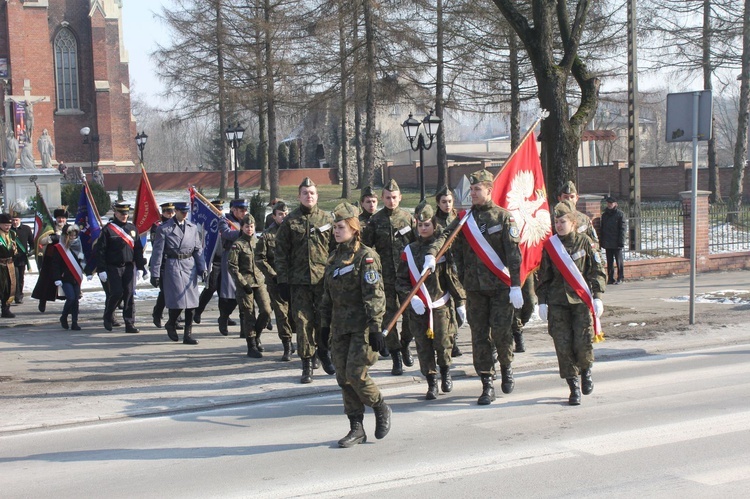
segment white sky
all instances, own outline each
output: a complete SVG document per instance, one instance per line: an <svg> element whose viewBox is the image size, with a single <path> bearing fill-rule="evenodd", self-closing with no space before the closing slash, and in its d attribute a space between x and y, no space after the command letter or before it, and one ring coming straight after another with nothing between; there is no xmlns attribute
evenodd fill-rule
<svg viewBox="0 0 750 499"><path fill-rule="evenodd" d="M148 55L155 50L157 43L166 44L168 40L166 35L166 31L160 22L154 18L154 13L161 11L162 6L171 6L171 0L123 0L123 26L125 47L129 55L129 67L131 80L134 84L133 92L151 99L155 99L158 93L162 91L164 87L156 75L155 65Z"/></svg>

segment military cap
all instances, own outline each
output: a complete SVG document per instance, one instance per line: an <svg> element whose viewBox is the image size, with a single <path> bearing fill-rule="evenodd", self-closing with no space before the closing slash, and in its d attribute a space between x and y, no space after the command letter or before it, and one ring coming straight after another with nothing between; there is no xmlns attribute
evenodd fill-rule
<svg viewBox="0 0 750 499"><path fill-rule="evenodd" d="M62 206L54 210L53 215L55 218L62 217L69 217L69 214L66 206Z"/></svg>
<svg viewBox="0 0 750 499"><path fill-rule="evenodd" d="M554 215L556 218L564 216L570 214L576 214L576 209L572 202L568 200L557 203L554 208Z"/></svg>
<svg viewBox="0 0 750 499"><path fill-rule="evenodd" d="M383 189L392 192L400 191L400 188L395 179L391 178L386 185L385 185Z"/></svg>
<svg viewBox="0 0 750 499"><path fill-rule="evenodd" d="M230 208L242 208L247 209L248 205L247 200L243 199L235 199L230 201Z"/></svg>
<svg viewBox="0 0 750 499"><path fill-rule="evenodd" d="M489 170L483 169L472 173L469 177L469 181L472 186L478 183L484 182L488 182L492 183L494 180L494 176Z"/></svg>
<svg viewBox="0 0 750 499"><path fill-rule="evenodd" d="M5 213L0 213L0 224L8 224L12 223L12 220L9 214Z"/></svg>
<svg viewBox="0 0 750 499"><path fill-rule="evenodd" d="M243 226L249 224L255 225L255 220L253 216L251 214L247 213L242 219L241 224Z"/></svg>
<svg viewBox="0 0 750 499"><path fill-rule="evenodd" d="M365 198L370 197L377 197L373 191L372 187L368 185L368 186L363 187L361 191L360 201L364 201Z"/></svg>
<svg viewBox="0 0 750 499"><path fill-rule="evenodd" d="M189 204L186 202L175 202L174 205L175 210L182 211L189 211L190 209Z"/></svg>
<svg viewBox="0 0 750 499"><path fill-rule="evenodd" d="M169 210L174 210L175 208L174 203L170 202L166 202L159 205L162 211Z"/></svg>
<svg viewBox="0 0 750 499"><path fill-rule="evenodd" d="M123 212L127 213L128 212L129 212L131 208L131 204L126 202L114 202L113 207L114 211Z"/></svg>
<svg viewBox="0 0 750 499"><path fill-rule="evenodd" d="M426 203L416 214L415 218L420 222L425 222L431 220L434 216L435 212L432 206Z"/></svg>
<svg viewBox="0 0 750 499"><path fill-rule="evenodd" d="M436 201L439 201L441 197L448 195L452 195L452 193L450 189L447 185L443 185L441 189L440 189L436 192L435 197Z"/></svg>
<svg viewBox="0 0 750 499"><path fill-rule="evenodd" d="M299 186L300 190L303 187L313 187L317 185L308 177L305 177Z"/></svg>
<svg viewBox="0 0 750 499"><path fill-rule="evenodd" d="M220 198L216 198L210 201L213 206L221 210L223 208L224 200Z"/></svg>
<svg viewBox="0 0 750 499"><path fill-rule="evenodd" d="M338 222L344 220L352 218L357 218L360 213L359 209L353 205L345 201L335 207L333 212L334 216L334 222Z"/></svg>
<svg viewBox="0 0 750 499"><path fill-rule="evenodd" d="M558 192L558 196L564 194L577 194L577 190L575 184L571 181L566 181L561 188L559 194Z"/></svg>

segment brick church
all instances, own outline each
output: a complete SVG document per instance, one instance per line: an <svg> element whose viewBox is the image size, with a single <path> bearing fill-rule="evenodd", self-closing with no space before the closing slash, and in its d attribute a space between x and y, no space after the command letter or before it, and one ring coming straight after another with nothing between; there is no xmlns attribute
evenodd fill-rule
<svg viewBox="0 0 750 499"><path fill-rule="evenodd" d="M31 139L37 168L41 165L37 141L45 128L54 143L53 167L63 160L67 166L81 166L88 174L91 162L105 173L135 171L138 155L135 142L136 126L131 114L128 55L123 44L122 19L122 0L0 0L0 85L4 85L5 105L3 120L2 158L7 161L11 155L8 135L12 129L21 148L26 146L24 131L29 121L34 124ZM89 128L89 135L85 137L81 131ZM32 104L30 112L26 112L28 102Z"/></svg>

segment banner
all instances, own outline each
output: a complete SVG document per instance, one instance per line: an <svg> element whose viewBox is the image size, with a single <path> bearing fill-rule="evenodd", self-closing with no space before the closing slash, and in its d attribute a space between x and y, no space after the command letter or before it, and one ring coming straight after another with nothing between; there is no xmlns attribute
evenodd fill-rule
<svg viewBox="0 0 750 499"><path fill-rule="evenodd" d="M133 217L133 221L139 235L149 232L152 226L156 223L160 221L161 217L159 207L157 204L144 166L141 164L141 180L138 187Z"/></svg>
<svg viewBox="0 0 750 499"><path fill-rule="evenodd" d="M495 179L492 194L493 201L498 205L510 211L519 230L519 247L522 257L520 277L523 284L527 275L539 266L541 262L543 244L552 233L550 212L541 164L534 134L530 133L518 148Z"/></svg>
<svg viewBox="0 0 750 499"><path fill-rule="evenodd" d="M93 249L94 245L100 234L102 229L101 222L96 210L89 191L88 184L84 182L78 204L78 210L75 218L75 222L81 229L79 236L86 262L88 268L95 268L96 264L96 255Z"/></svg>
<svg viewBox="0 0 750 499"><path fill-rule="evenodd" d="M39 245L39 240L44 236L50 234L54 230L55 222L54 218L48 208L38 185L34 181L36 189L37 199L35 222L34 244L36 253L38 254L42 253L42 249Z"/></svg>
<svg viewBox="0 0 750 499"><path fill-rule="evenodd" d="M210 269L220 236L219 231L219 222L222 216L218 213L216 208L203 196L192 187L189 188L191 207L190 216L190 220L198 226L202 233L203 247L203 254L206 264L206 268Z"/></svg>

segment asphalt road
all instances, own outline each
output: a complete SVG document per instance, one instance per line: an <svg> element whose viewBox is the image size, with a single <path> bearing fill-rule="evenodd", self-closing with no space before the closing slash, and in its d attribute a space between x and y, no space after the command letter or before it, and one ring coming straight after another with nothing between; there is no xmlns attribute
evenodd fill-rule
<svg viewBox="0 0 750 499"><path fill-rule="evenodd" d="M383 391L394 410L392 432L383 440L374 440L374 419L370 411L364 420L369 442L350 449L338 449L335 442L349 430L339 396L334 393L258 402L220 409L0 435L0 495L5 498L38 497L128 497L405 497L409 495L440 497L631 497L636 496L745 497L750 483L750 347L749 343L718 348L639 356L597 363L594 370L595 390L579 407L567 406L568 388L555 369L546 367L518 374L515 392L484 408L475 404L481 386L476 377L457 379L454 391L431 403L423 400L424 384L391 385Z"/></svg>

